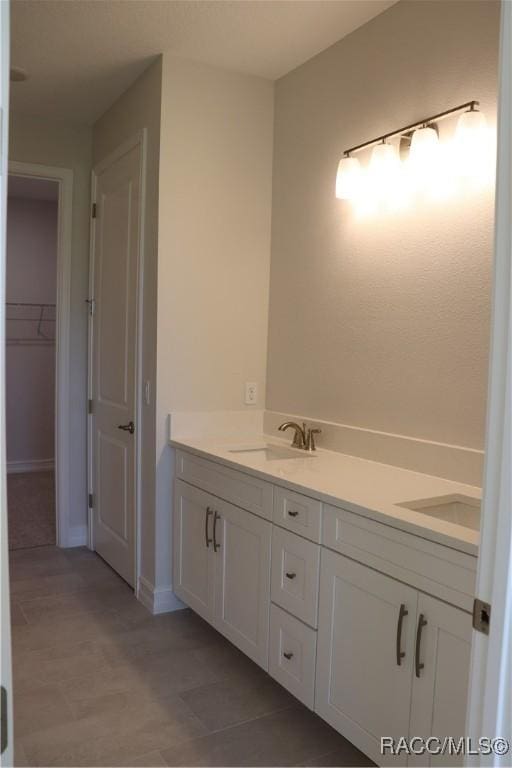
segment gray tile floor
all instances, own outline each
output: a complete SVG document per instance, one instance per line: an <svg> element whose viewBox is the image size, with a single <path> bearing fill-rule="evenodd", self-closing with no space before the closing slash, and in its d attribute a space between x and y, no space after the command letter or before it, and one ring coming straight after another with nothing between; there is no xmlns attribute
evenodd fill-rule
<svg viewBox="0 0 512 768"><path fill-rule="evenodd" d="M86 549L60 550L52 546L11 552L11 572L16 766L360 766L372 764L357 749L306 708L189 609L153 617L134 597L129 588L101 559Z"/></svg>

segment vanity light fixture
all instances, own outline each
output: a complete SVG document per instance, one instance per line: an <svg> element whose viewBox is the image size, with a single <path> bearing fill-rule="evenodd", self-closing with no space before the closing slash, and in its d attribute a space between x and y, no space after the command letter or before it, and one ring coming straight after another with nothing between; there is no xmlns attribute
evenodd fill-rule
<svg viewBox="0 0 512 768"><path fill-rule="evenodd" d="M459 160L459 168L475 162L475 155L481 147L486 128L486 122L483 113L478 110L479 101L473 100L347 149L339 161L336 179L336 198L360 202L362 197L378 198L393 207L391 198L403 197L404 179L409 176L409 187L432 189L436 172L440 170L443 162L437 122L461 111L455 134L455 150ZM373 147L368 169L363 169L358 158L352 155ZM406 159L400 159L407 153Z"/></svg>

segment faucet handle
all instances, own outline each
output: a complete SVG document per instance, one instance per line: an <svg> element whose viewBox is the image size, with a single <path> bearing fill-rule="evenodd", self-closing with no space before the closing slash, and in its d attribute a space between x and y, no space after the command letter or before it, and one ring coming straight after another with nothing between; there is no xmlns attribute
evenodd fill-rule
<svg viewBox="0 0 512 768"><path fill-rule="evenodd" d="M311 428L307 430L306 450L311 451L316 451L316 445L314 435L317 434L321 434L322 430L318 428Z"/></svg>

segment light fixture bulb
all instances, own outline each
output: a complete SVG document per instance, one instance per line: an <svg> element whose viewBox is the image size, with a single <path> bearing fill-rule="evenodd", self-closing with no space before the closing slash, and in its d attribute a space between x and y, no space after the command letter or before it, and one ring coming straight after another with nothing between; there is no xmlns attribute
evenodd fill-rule
<svg viewBox="0 0 512 768"><path fill-rule="evenodd" d="M345 156L339 161L336 179L336 198L344 200L354 199L357 196L361 179L361 167L358 159L350 156Z"/></svg>

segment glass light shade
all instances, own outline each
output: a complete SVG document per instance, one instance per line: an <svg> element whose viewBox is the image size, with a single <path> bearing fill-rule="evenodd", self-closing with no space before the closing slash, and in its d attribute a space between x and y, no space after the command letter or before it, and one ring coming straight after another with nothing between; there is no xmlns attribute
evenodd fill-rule
<svg viewBox="0 0 512 768"><path fill-rule="evenodd" d="M429 192L438 186L438 177L442 169L440 167L440 144L437 132L434 128L427 126L414 131L412 138L409 156L409 162L410 180L414 187L419 191L425 191Z"/></svg>
<svg viewBox="0 0 512 768"><path fill-rule="evenodd" d="M476 142L480 142L485 134L487 125L485 117L483 113L477 110L471 110L461 114L458 120L455 139L458 143L467 144L473 144Z"/></svg>
<svg viewBox="0 0 512 768"><path fill-rule="evenodd" d="M351 157L344 157L339 161L336 179L336 198L346 200L353 199L358 193L361 177L361 167L358 159Z"/></svg>
<svg viewBox="0 0 512 768"><path fill-rule="evenodd" d="M439 144L439 138L437 132L434 128L427 126L414 131L411 142L410 153L411 164L418 166L423 166L431 161L433 157L437 156Z"/></svg>
<svg viewBox="0 0 512 768"><path fill-rule="evenodd" d="M374 195L387 207L392 209L404 207L406 200L405 178L402 165L398 153L397 147L390 144L382 143L375 146L372 151L369 173Z"/></svg>
<svg viewBox="0 0 512 768"><path fill-rule="evenodd" d="M454 154L458 173L464 180L472 185L480 186L492 175L493 161L486 121L484 114L477 110L471 110L460 115L455 133Z"/></svg>

